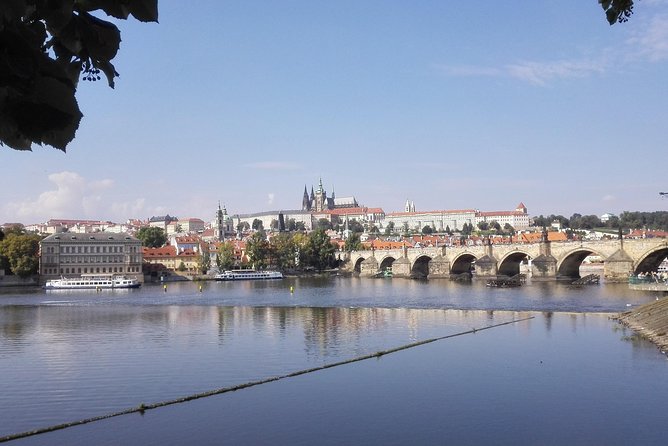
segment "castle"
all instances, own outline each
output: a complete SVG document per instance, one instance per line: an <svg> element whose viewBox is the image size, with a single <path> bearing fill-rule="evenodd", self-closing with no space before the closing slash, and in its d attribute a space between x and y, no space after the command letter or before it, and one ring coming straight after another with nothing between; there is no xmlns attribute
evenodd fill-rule
<svg viewBox="0 0 668 446"><path fill-rule="evenodd" d="M304 188L302 204L302 211L313 212L322 212L328 210L344 208L356 208L360 206L354 196L346 197L336 198L333 190L330 198L322 185L322 179L320 179L318 188L314 193L313 185L309 196L306 186Z"/></svg>

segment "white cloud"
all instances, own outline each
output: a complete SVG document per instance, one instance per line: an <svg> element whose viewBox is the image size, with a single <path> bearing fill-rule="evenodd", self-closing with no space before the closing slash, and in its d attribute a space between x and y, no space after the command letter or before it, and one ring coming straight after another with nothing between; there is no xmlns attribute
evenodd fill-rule
<svg viewBox="0 0 668 446"><path fill-rule="evenodd" d="M268 196L268 204L270 205L274 203L275 195L274 193L269 193Z"/></svg>
<svg viewBox="0 0 668 446"><path fill-rule="evenodd" d="M607 64L602 60L562 60L551 62L524 62L508 65L506 69L507 74L515 78L537 85L545 85L550 81L559 79L574 78L582 78L594 73L604 73Z"/></svg>
<svg viewBox="0 0 668 446"><path fill-rule="evenodd" d="M255 169L268 170L297 170L301 168L301 166L295 163L285 162L267 161L259 162L247 164L244 166Z"/></svg>
<svg viewBox="0 0 668 446"><path fill-rule="evenodd" d="M542 62L532 61L523 61L506 65L500 68L479 66L440 66L441 71L449 76L470 77L512 77L535 85L544 86L550 82L558 79L579 78L585 77L595 73L603 73L608 65L604 56L596 59L577 59Z"/></svg>
<svg viewBox="0 0 668 446"><path fill-rule="evenodd" d="M437 67L447 75L458 77L482 77L489 76L491 77L503 75L503 70L497 68L480 66L466 65L453 66L441 65Z"/></svg>
<svg viewBox="0 0 668 446"><path fill-rule="evenodd" d="M88 180L76 172L64 171L48 175L48 179L53 185L52 189L42 192L35 198L28 198L22 201L9 202L4 206L3 211L14 220L29 224L45 221L52 218L91 219L116 219L116 221L124 221L128 218L146 215L150 213L158 214L165 209L155 208L149 210L143 198L136 198L129 202L113 202L116 192L115 181L110 179Z"/></svg>
<svg viewBox="0 0 668 446"><path fill-rule="evenodd" d="M638 54L652 62L656 62L668 59L668 14L660 14L652 18L650 22L639 31L635 33L632 37L628 39L627 43L635 47Z"/></svg>
<svg viewBox="0 0 668 446"><path fill-rule="evenodd" d="M616 197L613 195L607 194L602 198L603 202L608 203L610 203L616 201Z"/></svg>

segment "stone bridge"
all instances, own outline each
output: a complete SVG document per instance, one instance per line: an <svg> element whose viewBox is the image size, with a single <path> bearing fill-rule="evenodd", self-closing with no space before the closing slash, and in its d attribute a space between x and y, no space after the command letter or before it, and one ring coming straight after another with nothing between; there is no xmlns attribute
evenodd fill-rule
<svg viewBox="0 0 668 446"><path fill-rule="evenodd" d="M362 276L373 276L391 268L393 277L412 277L437 278L472 272L478 277L486 278L518 275L522 263L530 264L532 278L557 279L562 278L576 279L580 277L579 268L585 258L591 255L599 256L604 261L604 277L609 280L626 280L629 274L655 270L664 258L668 257L668 239L646 239L550 242L546 241L529 244L491 244L467 246L452 246L354 251L350 253L342 252L338 254L344 270L358 273Z"/></svg>

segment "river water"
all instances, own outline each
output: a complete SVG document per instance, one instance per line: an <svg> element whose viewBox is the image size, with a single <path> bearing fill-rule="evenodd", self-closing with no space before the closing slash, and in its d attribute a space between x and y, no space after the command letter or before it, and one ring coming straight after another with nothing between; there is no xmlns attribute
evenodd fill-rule
<svg viewBox="0 0 668 446"><path fill-rule="evenodd" d="M483 283L461 284L443 280L420 281L331 277L289 279L267 282L180 283L121 291L88 291L0 290L0 436L116 412L121 410L326 365L420 341L477 330L378 357L197 400L17 440L11 444L125 445L218 444L555 444L665 444L665 421L668 410L668 363L664 354L609 319L610 313L625 311L662 295L629 291L626 286L607 284L575 288L562 284L535 282L514 289L489 289ZM483 329L516 320L520 322Z"/></svg>

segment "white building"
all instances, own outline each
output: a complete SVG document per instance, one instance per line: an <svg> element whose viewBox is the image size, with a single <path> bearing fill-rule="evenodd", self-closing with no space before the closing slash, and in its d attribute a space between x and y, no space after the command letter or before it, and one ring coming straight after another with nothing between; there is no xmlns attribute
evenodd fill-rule
<svg viewBox="0 0 668 446"><path fill-rule="evenodd" d="M489 223L494 222L498 222L502 229L507 223L516 230L521 229L525 229L530 226L530 222L526 206L521 202L514 211L500 211L484 212L476 211L475 225L481 222L485 222Z"/></svg>
<svg viewBox="0 0 668 446"><path fill-rule="evenodd" d="M391 221L394 225L394 231L400 231L407 225L408 230L420 230L426 226L432 227L435 231L440 232L446 231L448 228L453 231L461 230L465 224L475 224L476 218L476 211L471 208L466 210L447 210L416 212L399 212L386 214L382 226L386 227ZM414 209L414 205L407 203L408 207Z"/></svg>

